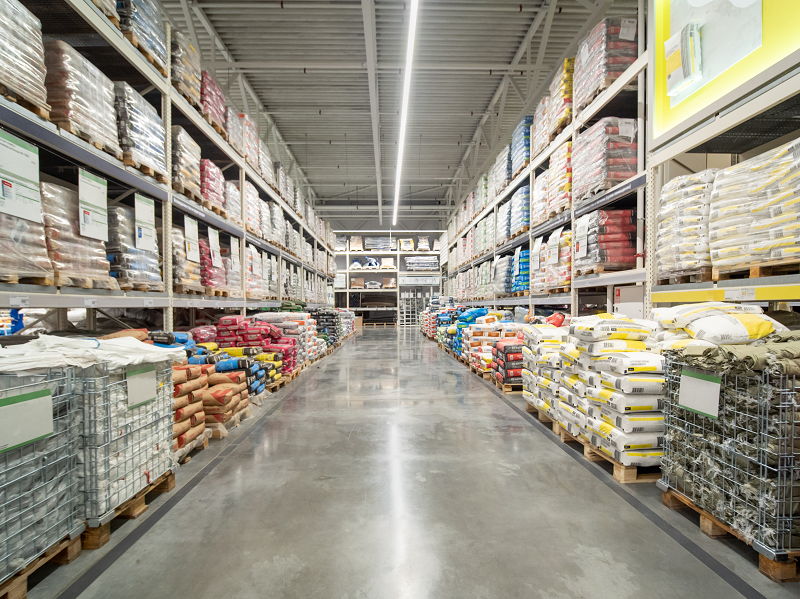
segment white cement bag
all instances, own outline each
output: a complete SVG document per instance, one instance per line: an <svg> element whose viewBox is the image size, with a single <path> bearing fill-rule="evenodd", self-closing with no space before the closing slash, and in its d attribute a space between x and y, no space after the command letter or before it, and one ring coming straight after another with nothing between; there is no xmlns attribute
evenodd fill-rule
<svg viewBox="0 0 800 599"><path fill-rule="evenodd" d="M584 341L597 341L613 339L644 340L648 338L652 332L651 328L644 325L638 324L631 320L625 319L610 319L601 319L592 323L570 325L570 334Z"/></svg>
<svg viewBox="0 0 800 599"><path fill-rule="evenodd" d="M610 424L628 433L649 432L663 433L665 431L664 416L662 412L650 412L632 413L624 414L603 406L601 409L601 418L605 423Z"/></svg>
<svg viewBox="0 0 800 599"><path fill-rule="evenodd" d="M709 347L716 346L717 344L697 339L686 338L688 339L676 339L664 341L657 344L658 350L661 352L680 349L687 347Z"/></svg>
<svg viewBox="0 0 800 599"><path fill-rule="evenodd" d="M580 396L586 396L586 384L580 380L579 375L575 374L569 374L571 375L561 377L560 383L570 391Z"/></svg>
<svg viewBox="0 0 800 599"><path fill-rule="evenodd" d="M611 355L609 367L610 370L619 374L627 374L645 372L663 372L664 368L664 359L661 355L647 352L630 352Z"/></svg>
<svg viewBox="0 0 800 599"><path fill-rule="evenodd" d="M563 401L559 401L558 405L559 419L559 423L571 423L578 427L582 427L585 426L587 419L586 415L574 407Z"/></svg>
<svg viewBox="0 0 800 599"><path fill-rule="evenodd" d="M567 335L567 331L548 324L540 324L538 325L523 325L522 329L524 340L533 344L548 342L557 344L562 342Z"/></svg>
<svg viewBox="0 0 800 599"><path fill-rule="evenodd" d="M760 306L736 304L721 302L706 302L697 304L687 304L653 311L653 317L660 320L662 326L666 329L676 329L685 328L694 321L711 316L716 316L728 314L763 314L763 310Z"/></svg>
<svg viewBox="0 0 800 599"><path fill-rule="evenodd" d="M608 340L596 342L590 342L582 341L578 343L576 347L580 352L584 352L592 356L595 356L612 353L638 351L645 351L649 348L647 342L635 340L617 339L619 340Z"/></svg>
<svg viewBox="0 0 800 599"><path fill-rule="evenodd" d="M591 386L600 387L601 385L601 373L584 369L579 369L577 373L580 381L587 387Z"/></svg>
<svg viewBox="0 0 800 599"><path fill-rule="evenodd" d="M578 365L580 369L599 372L611 370L611 356L617 354L608 354L600 356L592 356L582 352L578 360Z"/></svg>
<svg viewBox="0 0 800 599"><path fill-rule="evenodd" d="M628 433L597 418L588 417L586 427L594 437L592 444L607 451L613 458L613 452L632 450L660 448L663 444L663 436L657 433L644 432L640 433Z"/></svg>
<svg viewBox="0 0 800 599"><path fill-rule="evenodd" d="M653 395L647 394L625 394L615 390L604 388L591 387L587 389L587 397L595 403L602 406L606 406L620 413L641 412L648 412L663 409L664 397L662 394Z"/></svg>
<svg viewBox="0 0 800 599"><path fill-rule="evenodd" d="M685 327L686 331L695 339L720 345L725 344L746 344L766 336L776 331L787 331L788 328L769 317L762 314L746 314L736 313L704 317L696 320Z"/></svg>
<svg viewBox="0 0 800 599"><path fill-rule="evenodd" d="M658 374L633 374L621 376L612 372L604 372L600 374L601 383L603 387L617 390L627 394L643 394L662 395L664 392L665 376Z"/></svg>
<svg viewBox="0 0 800 599"><path fill-rule="evenodd" d="M551 393L552 393L554 397L558 395L559 383L549 380L544 377L538 377L536 383L539 388L545 389Z"/></svg>

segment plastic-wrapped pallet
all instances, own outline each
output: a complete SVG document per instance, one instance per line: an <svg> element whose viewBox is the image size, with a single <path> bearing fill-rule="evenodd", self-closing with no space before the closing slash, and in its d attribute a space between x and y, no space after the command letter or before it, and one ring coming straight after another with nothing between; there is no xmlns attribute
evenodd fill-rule
<svg viewBox="0 0 800 599"><path fill-rule="evenodd" d="M0 512L0 528L3 532L0 544L0 584L41 555L52 546L72 533L78 534L83 526L79 516L78 470L80 414L75 388L73 367L45 367L41 374L0 373L0 396L4 403L27 393L51 392L46 416L52 416L52 434L42 439L19 444L13 443L5 449L0 464L0 493L3 508ZM24 596L25 582L23 578L22 589ZM75 541L80 546L80 538Z"/></svg>
<svg viewBox="0 0 800 599"><path fill-rule="evenodd" d="M166 72L167 60L166 35L163 21L160 10L153 0L117 0L117 9L120 19L120 27L123 32L132 32L135 36L139 48L148 52L157 65Z"/></svg>
<svg viewBox="0 0 800 599"><path fill-rule="evenodd" d="M259 228L262 238L266 240L270 240L274 239L274 231L272 225L270 208L269 203L259 199L260 218L259 223Z"/></svg>
<svg viewBox="0 0 800 599"><path fill-rule="evenodd" d="M199 293L204 293L205 289L201 282L201 275L200 264L187 259L186 248L184 233L183 229L178 227L173 227L172 232L172 243L173 279L174 284L182 289L176 289L176 293L184 293L188 291L193 291Z"/></svg>
<svg viewBox="0 0 800 599"><path fill-rule="evenodd" d="M238 223L242 223L241 194L238 184L238 181L225 181L224 186L224 207L229 219L234 222Z"/></svg>
<svg viewBox="0 0 800 599"><path fill-rule="evenodd" d="M101 145L114 155L119 156L121 152L114 109L114 84L99 70L68 44L59 40L53 40L45 43L44 61L47 69L45 83L47 90L47 99L50 105L50 120L54 122L69 123L71 129Z"/></svg>
<svg viewBox="0 0 800 599"><path fill-rule="evenodd" d="M529 218L531 226L545 222L548 218L549 211L548 206L548 186L549 170L545 170L540 174L535 177L533 192L531 199L530 213Z"/></svg>
<svg viewBox="0 0 800 599"><path fill-rule="evenodd" d="M216 125L220 131L225 129L226 122L225 113L225 99L221 89L213 76L204 70L201 76L201 111L211 123Z"/></svg>
<svg viewBox="0 0 800 599"><path fill-rule="evenodd" d="M561 380L561 372L557 366L559 349L567 336L567 331L549 324L529 324L522 327L523 344L520 351L522 364L521 371L521 376L523 388L523 397L528 404L549 415L554 416L557 412L558 394L557 390Z"/></svg>
<svg viewBox="0 0 800 599"><path fill-rule="evenodd" d="M598 210L580 217L576 224L576 270L585 275L590 271L597 272L600 265L607 270L620 270L634 268L636 264L636 218L634 210Z"/></svg>
<svg viewBox="0 0 800 599"><path fill-rule="evenodd" d="M232 297L241 297L242 283L242 275L240 258L238 254L234 255L229 248L222 247L220 252L223 260L223 268L225 272L226 287Z"/></svg>
<svg viewBox="0 0 800 599"><path fill-rule="evenodd" d="M548 112L549 114L550 97L546 95L538 102L534 118L534 122L531 129L531 157L534 158L547 148L550 142L549 125Z"/></svg>
<svg viewBox="0 0 800 599"><path fill-rule="evenodd" d="M656 256L658 275L665 275L696 272L701 269L711 267L711 258L709 250L709 222L711 195L714 179L717 169L708 169L699 173L674 178L662 187L657 216Z"/></svg>
<svg viewBox="0 0 800 599"><path fill-rule="evenodd" d="M244 156L244 131L242 123L236 111L230 107L225 107L225 129L228 142L240 155Z"/></svg>
<svg viewBox="0 0 800 599"><path fill-rule="evenodd" d="M575 144L572 163L574 188L573 193L577 207L597 192L608 189L636 175L637 171L637 127L635 119L621 119L614 117L605 117L577 137Z"/></svg>
<svg viewBox="0 0 800 599"><path fill-rule="evenodd" d="M173 189L189 197L193 196L199 199L201 198L201 181L200 168L201 154L200 147L181 126L172 126L172 153Z"/></svg>
<svg viewBox="0 0 800 599"><path fill-rule="evenodd" d="M128 376L135 376L133 372L126 374L127 367L112 368L106 363L97 364L84 369L80 372L79 399L82 415L82 430L81 439L83 467L78 469L79 489L83 498L81 516L85 519L101 518L169 471L172 467L173 410L172 405L173 386L169 361L151 362L160 358L145 356L143 367L154 367L155 377L147 394L155 399L129 408Z"/></svg>
<svg viewBox="0 0 800 599"><path fill-rule="evenodd" d="M0 78L7 86L33 104L45 110L49 109L47 102L47 91L45 87L45 53L42 42L41 23L29 10L16 0L6 0L0 4L0 68Z"/></svg>
<svg viewBox="0 0 800 599"><path fill-rule="evenodd" d="M282 164L276 162L276 177L278 190L281 196L284 200L288 202L288 188L287 190L288 177L285 169Z"/></svg>
<svg viewBox="0 0 800 599"><path fill-rule="evenodd" d="M158 174L166 176L166 163L164 149L165 143L165 132L162 120L153 106L138 93L128 84L124 82L116 82L114 86L115 94L115 104L120 144L124 152L129 153L131 158L137 165L141 165L151 168Z"/></svg>
<svg viewBox="0 0 800 599"><path fill-rule="evenodd" d="M271 219L273 235L271 239L272 242L284 246L284 242L286 229L286 221L282 209L278 203L274 201L269 201L269 206L271 214Z"/></svg>
<svg viewBox="0 0 800 599"><path fill-rule="evenodd" d="M530 282L530 250L523 250L519 249L515 254L513 277L512 292L523 292L529 290Z"/></svg>
<svg viewBox="0 0 800 599"><path fill-rule="evenodd" d="M496 258L493 263L492 289L496 295L506 295L512 293L514 264L514 256L503 256L505 257Z"/></svg>
<svg viewBox="0 0 800 599"><path fill-rule="evenodd" d="M18 283L19 279L31 277L48 279L50 285L54 275L53 266L48 255L43 224L9 215L0 213L0 281L7 283Z"/></svg>
<svg viewBox="0 0 800 599"><path fill-rule="evenodd" d="M558 229L549 237L547 245L546 274L546 288L549 290L571 286L572 238L572 232L568 230L565 231Z"/></svg>
<svg viewBox="0 0 800 599"><path fill-rule="evenodd" d="M511 162L511 144L502 147L491 169L488 177L489 187L489 197L493 199L502 192L512 177ZM467 212L466 217L467 223L473 214Z"/></svg>
<svg viewBox="0 0 800 599"><path fill-rule="evenodd" d="M800 253L800 236L797 232L798 179L798 166L800 162L800 140L796 140L731 167L718 171L715 175L710 207L709 226L710 254L713 267L746 266L766 261L797 257Z"/></svg>
<svg viewBox="0 0 800 599"><path fill-rule="evenodd" d="M573 85L575 106L580 110L585 107L601 92L609 87L638 58L637 27L637 17L633 16L608 18L601 21L592 30L579 44L575 64ZM637 81L635 78L626 89L636 89Z"/></svg>
<svg viewBox="0 0 800 599"><path fill-rule="evenodd" d="M225 180L222 172L216 164L207 159L200 159L200 192L203 199L220 208L225 208Z"/></svg>
<svg viewBox="0 0 800 599"><path fill-rule="evenodd" d="M158 235L153 242L157 245L154 252L135 248L136 234L135 214L134 209L126 206L113 206L108 208L108 233L109 239L106 244L106 253L110 262L111 276L115 277L120 288L124 290L153 291L164 291L164 284L161 276L158 247Z"/></svg>
<svg viewBox="0 0 800 599"><path fill-rule="evenodd" d="M263 267L261 261L261 256L258 250L253 245L248 244L245 252L246 262L245 266L246 270L246 289L249 296L258 297L262 297L261 284L261 279L263 275Z"/></svg>
<svg viewBox="0 0 800 599"><path fill-rule="evenodd" d="M512 134L511 149L512 175L517 173L523 169L530 161L531 137L531 126L533 123L533 116L525 116L521 122L517 125Z"/></svg>
<svg viewBox="0 0 800 599"><path fill-rule="evenodd" d="M270 151L267 143L263 140L259 140L259 168L262 178L269 184L273 186L275 185L275 178L274 167Z"/></svg>
<svg viewBox="0 0 800 599"><path fill-rule="evenodd" d="M205 287L210 287L219 290L223 290L227 288L227 284L224 266L222 265L221 254L217 258L219 261L220 266L214 266L213 261L211 248L209 242L206 238L201 238L198 243L200 256L200 266L201 284Z"/></svg>
<svg viewBox="0 0 800 599"><path fill-rule="evenodd" d="M567 141L554 151L550 158L550 163L548 171L548 219L560 213L569 209L572 201L572 167L571 163L572 147L572 141Z"/></svg>
<svg viewBox="0 0 800 599"><path fill-rule="evenodd" d="M245 200L245 218L244 220L248 230L254 233L260 232L261 228L260 224L261 222L261 200L255 187L249 181L245 181L245 188L244 192ZM239 181L234 181L234 185L239 189Z"/></svg>
<svg viewBox="0 0 800 599"><path fill-rule="evenodd" d="M172 54L171 77L173 85L192 105L199 107L201 102L201 64L199 50L194 47L188 37L176 29L171 29L171 46Z"/></svg>
<svg viewBox="0 0 800 599"><path fill-rule="evenodd" d="M548 269L547 265L548 245L546 240L542 238L538 254L534 252L535 244L531 251L530 277L531 283L531 292L540 294L545 292L547 288L547 273Z"/></svg>
<svg viewBox="0 0 800 599"><path fill-rule="evenodd" d="M551 137L557 135L567 125L572 121L573 78L575 58L565 58L549 87L550 102L548 108L548 132Z"/></svg>
<svg viewBox="0 0 800 599"><path fill-rule="evenodd" d="M499 245L510 237L511 213L511 202L507 202L499 207L497 211L496 233L495 238L495 244Z"/></svg>
<svg viewBox="0 0 800 599"><path fill-rule="evenodd" d="M279 267L279 259L274 255L270 254L268 259L270 263L270 274L269 289L270 295L277 297L278 296L280 276Z"/></svg>
<svg viewBox="0 0 800 599"><path fill-rule="evenodd" d="M41 199L48 253L56 275L56 286L73 286L91 289L119 289L116 280L109 275L110 266L103 241L82 237L80 233L79 218L80 211L77 192L49 183L40 183Z"/></svg>
<svg viewBox="0 0 800 599"><path fill-rule="evenodd" d="M256 126L248 114L244 113L237 114L242 127L242 137L244 154L247 162L257 171L259 171L259 156L260 146Z"/></svg>
<svg viewBox="0 0 800 599"><path fill-rule="evenodd" d="M510 203L510 235L522 230L529 228L530 222L530 185L525 185L517 189L512 196Z"/></svg>

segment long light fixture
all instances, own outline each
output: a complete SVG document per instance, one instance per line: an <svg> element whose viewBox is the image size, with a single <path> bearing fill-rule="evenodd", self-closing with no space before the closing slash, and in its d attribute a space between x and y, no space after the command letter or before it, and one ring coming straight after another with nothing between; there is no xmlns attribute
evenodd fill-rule
<svg viewBox="0 0 800 599"><path fill-rule="evenodd" d="M402 102L400 127L398 149L398 158L395 179L395 193L392 223L394 227L397 223L397 218L399 202L405 135L407 120L414 46L418 6L418 0L412 0L409 27L407 53Z"/></svg>

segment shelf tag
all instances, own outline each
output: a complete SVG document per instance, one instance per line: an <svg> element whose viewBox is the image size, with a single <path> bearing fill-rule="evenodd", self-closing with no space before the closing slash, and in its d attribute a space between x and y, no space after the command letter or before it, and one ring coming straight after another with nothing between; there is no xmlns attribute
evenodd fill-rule
<svg viewBox="0 0 800 599"><path fill-rule="evenodd" d="M619 35L619 39L629 41L634 41L636 37L637 25L637 20L633 18L623 18L621 21L621 25Z"/></svg>
<svg viewBox="0 0 800 599"><path fill-rule="evenodd" d="M39 171L39 152L38 148L4 131L0 131L0 164L4 165L0 176L0 212L13 216L42 224L42 214Z"/></svg>
<svg viewBox="0 0 800 599"><path fill-rule="evenodd" d="M147 251L156 251L156 232L155 223L154 200L145 197L135 193L135 216L136 234L135 245L136 249Z"/></svg>
<svg viewBox="0 0 800 599"><path fill-rule="evenodd" d="M153 308L154 306L154 300L152 299L144 299L143 302L144 307L147 308Z"/></svg>
<svg viewBox="0 0 800 599"><path fill-rule="evenodd" d="M80 235L87 237L108 242L107 181L79 168L78 195Z"/></svg>
<svg viewBox="0 0 800 599"><path fill-rule="evenodd" d="M97 299L84 299L84 307L87 308L97 308Z"/></svg>
<svg viewBox="0 0 800 599"><path fill-rule="evenodd" d="M222 261L220 252L219 233L216 229L209 227L208 232L210 250L211 254L212 266L216 268L222 268Z"/></svg>
<svg viewBox="0 0 800 599"><path fill-rule="evenodd" d="M9 300L10 307L15 308L25 308L29 307L29 296L11 296Z"/></svg>
<svg viewBox="0 0 800 599"><path fill-rule="evenodd" d="M187 216L184 216L184 232L186 248L186 254L187 260L198 263L200 262L199 246L198 244L199 238L197 221Z"/></svg>
<svg viewBox="0 0 800 599"><path fill-rule="evenodd" d="M696 370L682 369L679 389L678 404L687 409L717 420L719 412L719 406L721 378L713 373Z"/></svg>

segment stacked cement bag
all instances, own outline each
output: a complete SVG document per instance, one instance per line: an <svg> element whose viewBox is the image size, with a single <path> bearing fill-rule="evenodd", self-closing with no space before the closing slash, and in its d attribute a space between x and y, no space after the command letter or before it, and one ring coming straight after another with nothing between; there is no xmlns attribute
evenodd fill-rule
<svg viewBox="0 0 800 599"><path fill-rule="evenodd" d="M175 28L171 33L172 64L171 77L174 86L192 105L199 106L201 99L201 63L198 49L194 48L188 37Z"/></svg>
<svg viewBox="0 0 800 599"><path fill-rule="evenodd" d="M547 414L553 419L557 419L558 390L562 374L560 368L559 348L567 335L567 330L547 324L538 324L522 326L523 344L521 348L522 362L521 378L523 383L523 395L527 403Z"/></svg>
<svg viewBox="0 0 800 599"><path fill-rule="evenodd" d="M588 411L585 430L580 435L597 448L626 466L659 466L663 451L664 418L663 413L664 389L664 359L660 354L652 336L655 323L606 314L579 319L570 326L570 335L575 338L574 362L576 366L578 379L585 387L585 395L591 407Z"/></svg>
<svg viewBox="0 0 800 599"><path fill-rule="evenodd" d="M531 202L529 219L531 226L545 222L548 218L548 208L549 204L548 195L548 170L544 170L543 172L535 177L533 192L531 195Z"/></svg>
<svg viewBox="0 0 800 599"><path fill-rule="evenodd" d="M455 326L457 334L460 330L461 340L461 354L469 361L470 365L482 372L488 373L492 371L491 365L493 360L492 343L499 339L499 328L497 316L491 313L483 316L476 317L473 322L462 327Z"/></svg>
<svg viewBox="0 0 800 599"><path fill-rule="evenodd" d="M530 135L531 139L531 156L534 160L541 152L547 148L550 142L548 113L550 100L549 96L545 95L539 102L536 109Z"/></svg>
<svg viewBox="0 0 800 599"><path fill-rule="evenodd" d="M208 389L208 375L215 373L214 364L194 365L173 365L172 369L173 393L173 417L172 450L176 459L180 459L190 451L205 441L205 416L203 400L204 395Z"/></svg>
<svg viewBox="0 0 800 599"><path fill-rule="evenodd" d="M128 84L124 82L114 82L115 104L120 145L124 151L129 153L132 160L139 166L149 167L158 174L167 176L165 152L165 129L161 118L155 108Z"/></svg>
<svg viewBox="0 0 800 599"><path fill-rule="evenodd" d="M242 127L243 147L247 163L251 165L257 172L260 170L259 162L260 152L260 145L255 124L247 113L243 113L238 114Z"/></svg>
<svg viewBox="0 0 800 599"><path fill-rule="evenodd" d="M517 385L523 383L522 376L523 361L522 360L522 352L523 342L515 337L511 338L504 337L498 341L493 349L493 358L492 367L495 379L502 385ZM505 326L506 323L501 323L501 334L508 330ZM520 324L518 328L523 327Z"/></svg>

